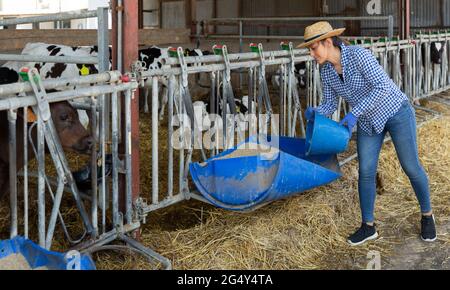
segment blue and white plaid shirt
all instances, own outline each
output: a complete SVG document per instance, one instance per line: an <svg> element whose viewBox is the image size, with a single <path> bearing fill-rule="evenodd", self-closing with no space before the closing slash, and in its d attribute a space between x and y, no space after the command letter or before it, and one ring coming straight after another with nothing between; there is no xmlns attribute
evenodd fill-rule
<svg viewBox="0 0 450 290"><path fill-rule="evenodd" d="M370 51L358 46L349 46L341 45L341 59L343 72L344 82L343 82L334 68L330 63L324 64L321 69L321 77L323 85L323 98L322 103L317 109L318 113L328 116L332 114L337 110L338 102L338 97L343 97L352 107L352 113L357 117L360 128L369 135L379 134L383 131L388 120L398 112L403 102L409 99L398 87L386 73Z"/></svg>

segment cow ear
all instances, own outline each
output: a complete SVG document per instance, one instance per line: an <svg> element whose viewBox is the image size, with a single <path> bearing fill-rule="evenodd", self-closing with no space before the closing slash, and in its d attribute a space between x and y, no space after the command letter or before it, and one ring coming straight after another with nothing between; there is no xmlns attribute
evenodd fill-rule
<svg viewBox="0 0 450 290"><path fill-rule="evenodd" d="M37 117L31 108L28 108L27 113L27 119L28 123L32 123L37 122Z"/></svg>
<svg viewBox="0 0 450 290"><path fill-rule="evenodd" d="M37 122L37 117L36 115L31 108L27 108L26 116L28 124L29 123L33 123ZM25 120L24 111L22 108L21 110L18 110L18 116Z"/></svg>

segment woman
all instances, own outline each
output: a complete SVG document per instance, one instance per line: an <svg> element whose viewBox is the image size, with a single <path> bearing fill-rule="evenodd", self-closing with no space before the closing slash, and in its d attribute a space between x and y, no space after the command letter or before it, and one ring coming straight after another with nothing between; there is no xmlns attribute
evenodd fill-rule
<svg viewBox="0 0 450 290"><path fill-rule="evenodd" d="M305 33L305 42L299 48L309 47L310 54L321 66L321 75L323 86L323 102L318 108L307 108L305 115L307 120L312 119L315 113L330 116L337 110L338 102L338 96L342 96L352 107L352 111L346 115L340 124L347 126L351 135L357 124L357 139L359 163L359 194L362 217L362 226L347 239L350 244L356 246L377 238L378 234L375 223L374 210L376 195L376 175L379 157L386 133L390 133L399 159L403 169L408 176L420 204L422 216L421 225L421 237L424 241L431 242L436 241L436 234L434 218L431 205L428 178L419 160L417 142L415 113L407 98L384 71L370 51L357 46L347 46L338 36L345 32L344 28L334 30L328 22L318 22L306 28Z"/></svg>

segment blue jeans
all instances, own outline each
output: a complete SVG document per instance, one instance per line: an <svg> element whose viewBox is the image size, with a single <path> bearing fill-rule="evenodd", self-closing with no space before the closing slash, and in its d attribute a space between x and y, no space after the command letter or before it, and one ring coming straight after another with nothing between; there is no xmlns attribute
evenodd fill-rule
<svg viewBox="0 0 450 290"><path fill-rule="evenodd" d="M374 211L376 196L376 176L380 152L387 132L391 135L399 160L403 169L409 178L420 205L422 213L427 213L432 211L430 197L429 183L427 175L419 160L418 153L415 112L409 102L405 102L395 116L389 119L384 130L381 134L369 136L358 127L358 146L359 168L359 196L363 222L368 223L374 222Z"/></svg>

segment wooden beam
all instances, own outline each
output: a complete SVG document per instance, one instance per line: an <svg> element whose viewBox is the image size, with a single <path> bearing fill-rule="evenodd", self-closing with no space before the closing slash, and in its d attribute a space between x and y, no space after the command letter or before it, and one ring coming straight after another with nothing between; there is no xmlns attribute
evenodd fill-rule
<svg viewBox="0 0 450 290"><path fill-rule="evenodd" d="M82 46L97 45L97 30L76 30L72 29L54 30L8 30L0 30L0 50L7 51L21 50L28 43L37 42L41 42L73 46ZM153 29L149 30L145 29L141 29L139 32L139 45L147 45L145 46L168 44L186 43L190 41L190 29ZM112 33L110 32L110 39L112 40Z"/></svg>
<svg viewBox="0 0 450 290"><path fill-rule="evenodd" d="M139 29L143 29L144 25L144 11L143 13L144 7L143 7L144 5L143 0L139 0L138 5L138 10L139 8L138 15L139 20L138 25Z"/></svg>
<svg viewBox="0 0 450 290"><path fill-rule="evenodd" d="M185 12L185 23L186 23L185 27L189 29L190 29L192 34L196 34L196 24L194 23L197 19L197 1L195 0L184 0Z"/></svg>
<svg viewBox="0 0 450 290"><path fill-rule="evenodd" d="M191 28L192 22L192 12L191 1L189 0L184 0L185 19L185 27L189 29Z"/></svg>
<svg viewBox="0 0 450 290"><path fill-rule="evenodd" d="M139 31L139 45L146 45L144 46L167 44L178 44L186 43L190 42L190 29L145 29Z"/></svg>

